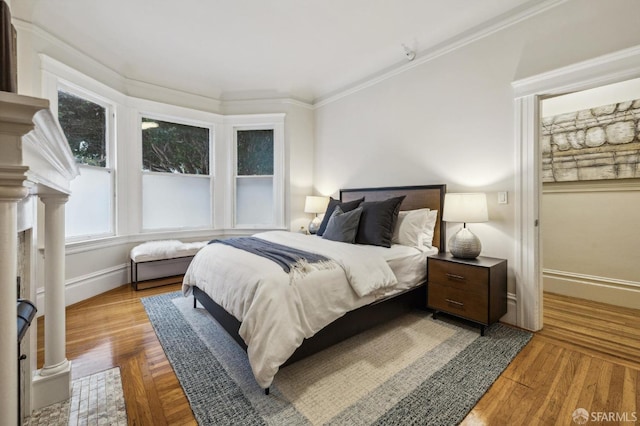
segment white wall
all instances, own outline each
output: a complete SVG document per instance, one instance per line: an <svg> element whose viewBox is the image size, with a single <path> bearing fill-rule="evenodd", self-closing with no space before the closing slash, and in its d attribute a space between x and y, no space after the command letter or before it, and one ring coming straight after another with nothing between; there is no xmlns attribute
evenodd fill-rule
<svg viewBox="0 0 640 426"><path fill-rule="evenodd" d="M483 243L483 255L507 258L512 266L514 258L514 204L497 205L496 191L509 191L513 201L515 165L514 152L514 101L510 82L614 51L640 44L640 33L637 29L637 17L640 13L640 1L618 0L606 3L596 0L567 1L550 10L468 44L452 52L447 52L397 75L343 97L324 103L316 112L316 166L314 182L319 193L329 194L346 187L447 183L449 192L482 191L488 192L490 223L471 225ZM510 266L509 291L515 293L515 282ZM450 224L448 235L455 231Z"/></svg>
<svg viewBox="0 0 640 426"><path fill-rule="evenodd" d="M635 307L640 306L640 272L637 224L638 212L640 208L640 183L634 179L626 182L607 182L608 187L596 182L573 185L564 185L560 189L554 190L557 186L545 186L541 209L541 217L543 229L543 267L552 270L557 277L559 271L571 274L578 274L600 280L623 281L635 284L637 293ZM577 297L590 298L588 291L577 288L573 295ZM554 291L554 287L545 278L545 290Z"/></svg>

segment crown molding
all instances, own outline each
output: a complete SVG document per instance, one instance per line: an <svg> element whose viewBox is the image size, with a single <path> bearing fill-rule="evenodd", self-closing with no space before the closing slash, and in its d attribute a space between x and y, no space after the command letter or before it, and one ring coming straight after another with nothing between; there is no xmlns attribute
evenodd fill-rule
<svg viewBox="0 0 640 426"><path fill-rule="evenodd" d="M152 100L169 99L180 97L191 102L179 102L179 105L202 109L204 105L208 111L217 112L226 107L239 106L258 106L278 104L295 106L307 109L316 109L378 84L465 46L564 3L569 0L533 0L513 10L488 21L442 43L418 53L415 59L408 63L403 62L384 69L377 73L343 88L318 97L312 101L308 102L289 97L225 100L223 92L218 98L191 93L137 80L123 75L107 65L94 59L91 55L66 43L45 30L32 23L14 17L16 27L21 31L29 31L48 42L73 53L90 61L92 67L103 72L113 81L115 86L120 88L126 95L145 98Z"/></svg>
<svg viewBox="0 0 640 426"><path fill-rule="evenodd" d="M275 105L279 104L284 105L291 105L307 109L314 109L314 105L310 103L296 99L285 97L280 98L249 99L227 100L222 100L221 103L222 107L241 106L252 106Z"/></svg>
<svg viewBox="0 0 640 426"><path fill-rule="evenodd" d="M48 71L59 70L76 74L81 73L112 90L124 95L166 103L166 99L172 99L172 104L193 109L199 109L214 113L220 106L220 101L215 98L191 93L133 79L121 74L116 70L97 60L89 54L65 42L33 23L14 18L13 22L19 32L28 32L50 44L81 59L84 65L80 71L47 53L35 52L38 56L44 69Z"/></svg>
<svg viewBox="0 0 640 426"><path fill-rule="evenodd" d="M130 78L124 77L126 91L128 96L145 99L158 102L169 103L173 105L193 109L201 110L208 112L219 113L222 103L219 99L199 94L191 93Z"/></svg>
<svg viewBox="0 0 640 426"><path fill-rule="evenodd" d="M438 45L417 53L416 58L411 62L393 66L359 82L328 95L319 97L312 102L315 108L319 108L349 96L387 80L463 47L546 11L564 3L569 0L548 0L544 1L531 1L512 11L508 12L460 34Z"/></svg>
<svg viewBox="0 0 640 426"><path fill-rule="evenodd" d="M38 26L30 22L14 17L11 21L19 32L28 32L50 44L81 58L87 63L89 67L99 71L109 79L110 83L103 83L116 90L122 90L125 86L117 87L112 87L117 84L123 84L123 78L117 71L105 64L97 60L87 53L65 42ZM37 52L40 57L48 55ZM60 64L64 65L61 61Z"/></svg>
<svg viewBox="0 0 640 426"><path fill-rule="evenodd" d="M512 83L515 98L536 94L542 94L549 95L585 89L587 87L595 87L634 78L640 76L640 45L638 45L567 66L527 78L521 79Z"/></svg>
<svg viewBox="0 0 640 426"><path fill-rule="evenodd" d="M247 115L243 114L235 115L232 114L223 116L223 121L225 124L238 125L260 125L263 123L267 123L271 124L275 123L279 124L284 123L286 115L285 113L266 113L264 114L255 114Z"/></svg>
<svg viewBox="0 0 640 426"><path fill-rule="evenodd" d="M84 73L44 53L37 53L40 63L40 68L43 73L49 73L65 81L63 86L67 86L81 93L88 98L95 102L102 103L109 103L114 101L124 103L126 97L120 90L107 83L98 80L94 77ZM117 74L114 74L114 79L122 80ZM86 93L89 88L91 93Z"/></svg>
<svg viewBox="0 0 640 426"><path fill-rule="evenodd" d="M312 104L289 97L237 100L222 100L218 98L188 92L138 80L121 74L116 70L97 60L87 53L63 41L37 25L14 17L13 22L17 29L22 32L29 32L50 44L81 58L92 72L88 76L109 88L118 92L122 95L153 101L167 103L171 100L172 105L209 112L219 113L226 106L254 106L279 104L296 106L313 110ZM38 56L47 71L60 70L77 74L81 72L46 53L38 52ZM101 74L104 78L100 81L96 79L95 74Z"/></svg>

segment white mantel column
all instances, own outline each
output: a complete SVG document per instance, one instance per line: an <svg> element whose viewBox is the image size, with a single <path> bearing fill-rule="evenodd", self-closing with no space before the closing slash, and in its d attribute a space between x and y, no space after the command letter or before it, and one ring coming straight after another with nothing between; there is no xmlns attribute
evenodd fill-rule
<svg viewBox="0 0 640 426"><path fill-rule="evenodd" d="M66 321L65 306L65 205L68 200L68 195L60 193L38 194L45 205L44 254L45 259L44 272L45 306L45 354L44 367L38 371L33 381L34 391L33 409L35 409L68 399L71 395L71 362L66 359L66 346L65 325Z"/></svg>
<svg viewBox="0 0 640 426"><path fill-rule="evenodd" d="M28 189L23 186L24 174L26 167L6 167L0 166L0 413L2 413L2 421L10 425L18 424L18 383L17 379L18 371L17 316L16 302L17 298L17 286L16 282L17 270L17 203L28 195ZM10 172L16 172L17 178L9 179Z"/></svg>
<svg viewBox="0 0 640 426"><path fill-rule="evenodd" d="M18 423L18 398L17 379L18 375L17 330L17 231L17 203L28 194L28 188L24 187L28 168L23 164L22 145L22 137L34 128L33 117L38 111L48 108L49 104L47 100L28 97L6 92L0 92L0 415L2 424L14 425Z"/></svg>
<svg viewBox="0 0 640 426"><path fill-rule="evenodd" d="M17 298L17 202L27 195L26 179L45 202L45 312L46 318L45 367L34 376L30 386L25 382L25 391L31 399L31 407L24 407L27 412L70 398L71 364L65 357L65 231L64 208L70 189L70 183L79 173L67 141L56 119L51 113L48 100L0 91L0 424L18 425L17 352L17 310L15 302ZM29 353L33 359L36 355L35 344Z"/></svg>

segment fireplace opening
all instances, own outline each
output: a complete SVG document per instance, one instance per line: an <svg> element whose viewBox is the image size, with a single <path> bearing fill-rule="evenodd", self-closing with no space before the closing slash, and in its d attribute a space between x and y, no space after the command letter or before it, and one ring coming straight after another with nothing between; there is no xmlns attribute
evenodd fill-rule
<svg viewBox="0 0 640 426"><path fill-rule="evenodd" d="M23 380L22 361L26 360L27 356L21 352L21 343L30 326L32 321L36 314L37 310L36 306L31 301L24 299L17 299L17 335L18 351L17 355L18 359L18 404L17 408L18 412L18 418L22 420L24 412L24 408L22 404L24 388L23 387Z"/></svg>

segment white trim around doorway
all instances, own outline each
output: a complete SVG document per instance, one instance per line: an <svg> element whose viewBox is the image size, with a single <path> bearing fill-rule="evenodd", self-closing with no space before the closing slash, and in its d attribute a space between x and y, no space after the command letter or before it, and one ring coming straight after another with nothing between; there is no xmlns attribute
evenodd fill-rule
<svg viewBox="0 0 640 426"><path fill-rule="evenodd" d="M640 77L640 45L513 82L515 115L514 113L516 178L516 213L515 222L516 230L515 265L516 293L518 302L517 317L517 326L534 331L540 330L543 326L542 311L542 282L539 210L541 191L538 133L540 120L539 103L541 98L550 97L574 91L589 89L630 79Z"/></svg>

